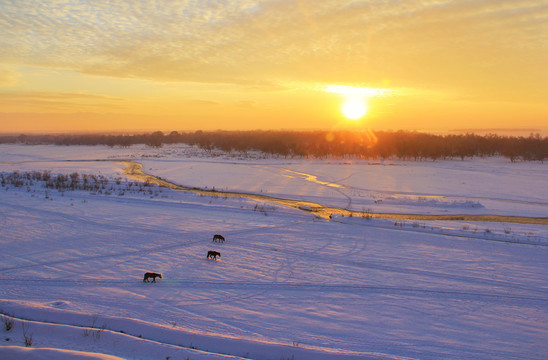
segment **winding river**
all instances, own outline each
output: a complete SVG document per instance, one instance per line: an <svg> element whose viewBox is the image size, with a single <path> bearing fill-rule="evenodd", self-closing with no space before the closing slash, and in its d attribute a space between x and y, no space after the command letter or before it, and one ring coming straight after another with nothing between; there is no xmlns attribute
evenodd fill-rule
<svg viewBox="0 0 548 360"><path fill-rule="evenodd" d="M176 190L192 191L199 194L232 197L243 197L255 200L273 202L282 205L310 212L316 215L327 219L334 214L359 217L364 215L379 218L415 220L436 220L467 221L490 222L500 222L528 224L548 225L548 218L540 217L505 216L493 215L470 215L466 214L446 215L410 214L382 213L367 213L332 207L324 206L320 204L311 202L273 197L263 195L248 193L220 191L214 190L206 190L198 188L192 188L178 185L144 172L142 164L132 161L116 161L125 165L124 174L137 180L145 181Z"/></svg>

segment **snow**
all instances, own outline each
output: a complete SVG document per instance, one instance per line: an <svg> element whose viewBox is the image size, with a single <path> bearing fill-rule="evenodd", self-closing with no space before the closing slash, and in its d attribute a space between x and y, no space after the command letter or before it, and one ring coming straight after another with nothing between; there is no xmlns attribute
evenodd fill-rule
<svg viewBox="0 0 548 360"><path fill-rule="evenodd" d="M13 346L7 346L2 349L2 354L6 359L17 360L46 360L60 358L67 360L119 360L123 358L101 354L75 351L70 351L59 349L42 348L36 349Z"/></svg>
<svg viewBox="0 0 548 360"><path fill-rule="evenodd" d="M152 148L138 145L130 148L0 145L0 173L35 171L69 174L99 174L112 179L110 196L103 192L46 190L40 183L18 188L10 185L0 188L0 309L0 358L13 359L297 359L543 359L548 352L548 273L548 225L464 221L421 221L369 218L366 212L489 214L548 217L547 164L510 162L500 158L428 162L325 160L266 158L260 154L227 154L207 152L181 145ZM121 193L133 180L123 174L124 165L114 161L130 159L142 163L145 171L184 186L236 191L303 200L364 211L364 217L333 216L331 220L317 218L306 206L299 210L264 201L200 194L154 187ZM146 271L163 273L156 283L144 283L141 278ZM218 260L205 259L208 249L223 253ZM226 243L211 242L213 234L224 234ZM25 347L25 331L32 337L32 346ZM12 320L14 326L8 331L4 325Z"/></svg>

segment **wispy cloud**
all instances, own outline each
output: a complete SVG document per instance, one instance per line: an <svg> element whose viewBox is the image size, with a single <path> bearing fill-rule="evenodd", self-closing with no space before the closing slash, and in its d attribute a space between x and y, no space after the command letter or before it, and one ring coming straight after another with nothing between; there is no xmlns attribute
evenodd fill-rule
<svg viewBox="0 0 548 360"><path fill-rule="evenodd" d="M79 93L40 92L23 91L17 92L0 92L0 107L5 111L15 111L19 109L27 109L31 112L38 111L87 111L92 110L99 111L119 109L124 108L125 100L121 98L99 94Z"/></svg>
<svg viewBox="0 0 548 360"><path fill-rule="evenodd" d="M110 96L111 95L94 94L77 92L69 93L45 92L35 92L24 91L20 92L3 92L5 93L0 92L0 99L17 100L22 99L26 99L33 98L31 99L50 100L54 101L59 100L100 100L119 101L123 100L122 98Z"/></svg>
<svg viewBox="0 0 548 360"><path fill-rule="evenodd" d="M389 96L395 91L389 89L375 88L361 87L342 85L328 85L323 87L319 90L340 95L354 97L364 97L362 98Z"/></svg>
<svg viewBox="0 0 548 360"><path fill-rule="evenodd" d="M413 1L270 0L194 1L138 1L116 2L88 1L39 1L20 0L0 3L0 62L72 69L80 72L117 77L138 78L166 81L185 81L210 83L271 84L286 80L331 83L351 83L366 82L379 87L386 78L398 80L400 86L446 87L451 86L475 87L483 91L488 87L516 86L519 81L535 84L548 80L543 59L548 58L548 4L543 0L512 1L508 0L464 1L435 0Z"/></svg>
<svg viewBox="0 0 548 360"><path fill-rule="evenodd" d="M18 79L21 76L18 72L0 67L0 86L11 86L16 84Z"/></svg>

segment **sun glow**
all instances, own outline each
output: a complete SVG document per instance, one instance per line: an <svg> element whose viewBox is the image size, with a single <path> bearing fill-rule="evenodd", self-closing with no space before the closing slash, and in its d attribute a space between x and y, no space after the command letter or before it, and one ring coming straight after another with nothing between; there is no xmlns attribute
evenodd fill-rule
<svg viewBox="0 0 548 360"><path fill-rule="evenodd" d="M323 91L337 94L350 97L361 97L365 98L374 97L382 97L392 95L392 90L379 88L374 88L360 87L340 85L328 85L323 87Z"/></svg>
<svg viewBox="0 0 548 360"><path fill-rule="evenodd" d="M346 99L341 108L343 115L347 118L351 120L358 120L367 114L368 109L366 104L365 99L353 97Z"/></svg>
<svg viewBox="0 0 548 360"><path fill-rule="evenodd" d="M341 85L327 85L322 88L322 91L337 94L343 97L344 101L341 106L341 111L344 117L350 120L356 121L367 115L369 109L368 106L368 99L375 97L384 97L392 95L392 90L386 89L349 86Z"/></svg>

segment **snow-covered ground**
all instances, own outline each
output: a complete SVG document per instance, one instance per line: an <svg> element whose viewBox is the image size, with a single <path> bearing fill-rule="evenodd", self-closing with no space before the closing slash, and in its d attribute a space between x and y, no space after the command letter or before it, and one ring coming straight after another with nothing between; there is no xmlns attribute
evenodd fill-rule
<svg viewBox="0 0 548 360"><path fill-rule="evenodd" d="M39 180L20 187L8 184L0 188L0 307L0 358L13 359L297 359L544 359L548 353L548 225L443 221L410 221L336 216L331 220L320 219L308 212L243 198L203 196L190 192L139 186L123 174L123 164L105 160L130 159L143 163L145 171L185 186L253 193L309 201L367 212L446 214L489 214L548 217L548 165L539 163L513 163L501 158L430 162L274 159L257 154L235 155L208 153L182 145L154 149L142 146L127 148L0 145L0 173L43 171L101 175L112 181L101 191L60 191L45 188ZM142 282L145 271L160 272L164 276L155 283ZM222 252L220 260L206 259L208 249ZM218 233L226 236L226 243L212 243L212 236Z"/></svg>

